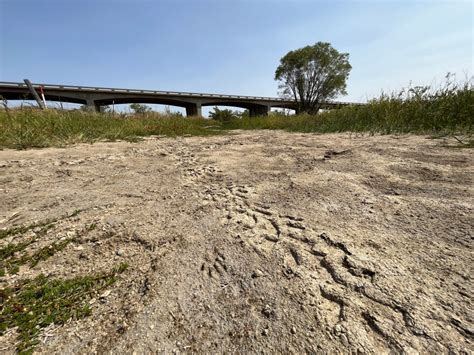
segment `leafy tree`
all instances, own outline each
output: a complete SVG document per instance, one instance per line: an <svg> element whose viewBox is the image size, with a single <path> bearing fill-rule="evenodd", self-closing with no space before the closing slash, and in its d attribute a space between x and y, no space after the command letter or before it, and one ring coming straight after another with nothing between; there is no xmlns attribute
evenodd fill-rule
<svg viewBox="0 0 474 355"><path fill-rule="evenodd" d="M237 113L229 109L224 109L222 110L217 107L215 107L212 109L214 110L209 112L209 117L212 119L225 122L234 119L239 118L239 114L237 111Z"/></svg>
<svg viewBox="0 0 474 355"><path fill-rule="evenodd" d="M139 114L144 114L148 112L151 112L152 110L149 106L142 104L137 103L133 103L131 104L130 105L130 109L134 111L134 113Z"/></svg>
<svg viewBox="0 0 474 355"><path fill-rule="evenodd" d="M341 94L346 94L346 81L352 68L348 61L349 53L340 53L328 43L323 42L319 42L312 46L308 46L289 52L281 58L280 63L275 73L275 80L279 81L279 87L283 96L293 99L297 105L298 109L297 112L304 112L314 114L320 110L323 102L331 100Z"/></svg>

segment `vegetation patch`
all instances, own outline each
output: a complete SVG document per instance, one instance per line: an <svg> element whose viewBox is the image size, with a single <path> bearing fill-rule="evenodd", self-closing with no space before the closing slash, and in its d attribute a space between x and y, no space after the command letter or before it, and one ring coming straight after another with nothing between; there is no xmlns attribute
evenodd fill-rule
<svg viewBox="0 0 474 355"><path fill-rule="evenodd" d="M36 266L39 262L47 259L52 256L57 252L62 250L76 238L70 238L53 243L31 254L25 251L27 247L34 243L42 236L46 234L49 229L51 229L58 220L76 216L81 210L76 210L71 213L56 219L50 219L46 221L34 223L26 226L15 227L1 231L0 239L12 235L21 235L32 229L39 228L39 230L35 231L34 236L16 243L9 243L0 249L0 276L4 276L7 271L10 275L18 272L20 266L28 264L32 267Z"/></svg>
<svg viewBox="0 0 474 355"><path fill-rule="evenodd" d="M71 279L50 279L43 275L30 280L22 281L14 287L0 289L0 335L4 334L9 328L18 327L18 341L17 350L21 353L30 353L38 342L37 338L42 329L51 324L63 324L70 319L79 319L92 314L88 301L101 290L113 284L117 279L117 275L125 271L129 265L122 263L110 272L91 276L76 277Z"/></svg>
<svg viewBox="0 0 474 355"><path fill-rule="evenodd" d="M0 240L13 235L23 234L31 230L39 227L40 231L36 234L42 235L46 233L48 229L52 228L52 227L57 221L77 216L81 211L80 209L76 209L71 213L58 218L52 219L48 219L44 221L36 222L29 225L23 226L13 227L5 229L0 229Z"/></svg>
<svg viewBox="0 0 474 355"><path fill-rule="evenodd" d="M169 116L151 112L132 115L59 110L50 109L44 111L31 108L27 109L11 109L0 111L0 148L11 148L18 149L37 148L53 146L64 146L77 143L92 143L96 141L114 141L119 140L136 141L141 137L153 135L162 135L172 137L186 135L207 135L216 134L216 131L209 127L209 120L195 118L189 119L173 115ZM214 125L218 125L217 121Z"/></svg>
<svg viewBox="0 0 474 355"><path fill-rule="evenodd" d="M314 115L298 115L294 116L276 115L271 115L267 117L245 118L223 123L223 129L280 129L295 132L310 132L325 133L348 132L365 132L373 134L393 134L406 133L429 134L435 133L440 136L460 133L464 135L472 133L474 125L474 90L472 82L458 83L451 81L448 75L447 82L438 88L426 87L409 87L392 94L383 94L379 97L370 101L365 105L352 105Z"/></svg>
<svg viewBox="0 0 474 355"><path fill-rule="evenodd" d="M407 133L443 135L452 134L472 134L474 119L474 86L471 79L459 84L447 74L446 82L439 87L419 86L411 86L390 94L385 93L363 105L351 105L315 114L288 115L281 113L272 113L268 116L256 117L248 117L248 111L240 114L233 111L215 108L211 115L211 119L195 118L184 118L177 115L144 111L133 115L128 114L96 113L79 111L22 109L6 109L0 112L0 148L26 149L36 147L61 146L76 143L91 143L101 140L113 141L117 140L136 141L145 136L155 135L175 137L213 135L237 129L251 130L256 129L276 129L294 132L334 133L341 132L366 132L372 134L392 134Z"/></svg>
<svg viewBox="0 0 474 355"><path fill-rule="evenodd" d="M40 229L42 230L38 233L46 233L47 230L52 227L57 220L48 220L44 221L35 223L25 226L13 227L8 229L4 229L0 230L0 240L12 235L24 234L28 231L38 227L42 228Z"/></svg>

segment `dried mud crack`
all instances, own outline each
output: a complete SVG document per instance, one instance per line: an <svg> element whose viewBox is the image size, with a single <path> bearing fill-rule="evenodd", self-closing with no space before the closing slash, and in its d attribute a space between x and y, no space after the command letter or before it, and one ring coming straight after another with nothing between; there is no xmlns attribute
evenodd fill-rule
<svg viewBox="0 0 474 355"><path fill-rule="evenodd" d="M11 289L19 295L23 284L40 276L53 282L104 275L122 265L128 265L107 285L90 291L79 304L91 310L86 314L70 314L40 326L34 336L34 351L75 353L226 352L300 353L331 352L388 353L392 352L469 353L473 351L472 297L473 159L469 150L448 150L441 141L414 136L397 137L383 136L353 138L348 135L310 135L275 132L253 132L221 137L164 139L151 138L139 143L100 143L60 149L0 152L1 180L0 232L2 306L1 351L12 353L21 348L21 329L5 320L15 296Z"/></svg>

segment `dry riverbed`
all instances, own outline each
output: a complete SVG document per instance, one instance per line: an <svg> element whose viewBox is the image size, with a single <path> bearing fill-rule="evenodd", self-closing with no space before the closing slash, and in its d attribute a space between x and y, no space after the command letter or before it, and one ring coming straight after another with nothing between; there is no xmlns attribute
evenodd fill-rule
<svg viewBox="0 0 474 355"><path fill-rule="evenodd" d="M1 293L4 323L7 309L34 317L38 305L20 305L21 286L43 273L49 281L107 275L81 296L78 303L90 309L88 314L77 314L73 319L38 325L35 350L47 353L145 353L164 352L205 353L258 352L269 353L354 352L378 354L392 352L473 353L473 191L474 161L472 149L455 149L444 146L455 142L418 136L357 136L346 134L300 134L271 131L256 131L216 137L150 138L138 143L119 142L25 151L0 150L0 226L4 231L0 243L4 256L0 288L11 291ZM21 344L19 320L11 320L0 339L1 352L12 353Z"/></svg>

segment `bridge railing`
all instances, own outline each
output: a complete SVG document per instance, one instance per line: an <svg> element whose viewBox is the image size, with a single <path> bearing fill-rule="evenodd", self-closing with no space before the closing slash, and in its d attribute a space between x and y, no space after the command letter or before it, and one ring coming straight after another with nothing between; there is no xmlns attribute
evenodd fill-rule
<svg viewBox="0 0 474 355"><path fill-rule="evenodd" d="M44 89L63 90L91 91L98 92L130 93L133 94L148 94L163 95L184 96L208 97L238 99L256 100L279 101L289 101L282 98L255 96L228 95L222 94L199 93L189 92L161 91L117 88L97 87L84 86L62 85L51 84L33 83L33 87L43 87ZM24 83L14 82L0 82L0 87L18 87L27 89L27 87Z"/></svg>
<svg viewBox="0 0 474 355"><path fill-rule="evenodd" d="M288 99L273 97L251 96L215 94L203 93L183 92L163 91L132 89L116 88L96 87L84 86L66 85L52 84L32 83L33 87L43 87L44 89L59 90L91 91L96 92L120 93L141 94L146 94L166 96L181 96L192 97L237 99L250 100L256 100L278 102L291 103L294 101ZM0 82L0 88L14 88L18 87L28 89L26 84L18 82ZM329 104L340 105L363 105L365 104L339 101L337 102L329 102Z"/></svg>

